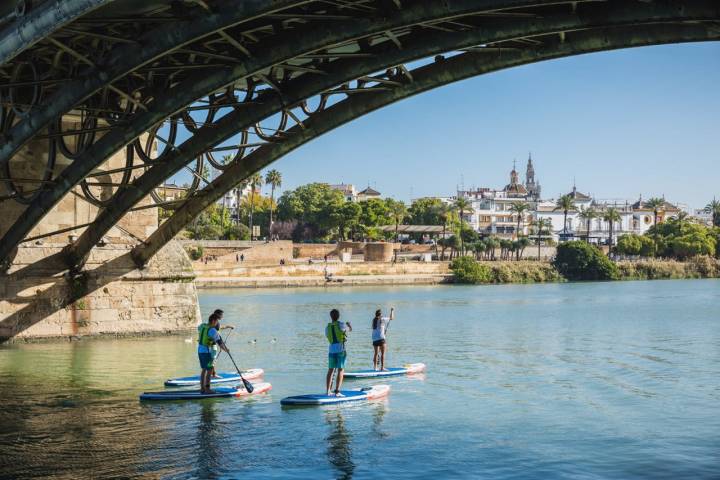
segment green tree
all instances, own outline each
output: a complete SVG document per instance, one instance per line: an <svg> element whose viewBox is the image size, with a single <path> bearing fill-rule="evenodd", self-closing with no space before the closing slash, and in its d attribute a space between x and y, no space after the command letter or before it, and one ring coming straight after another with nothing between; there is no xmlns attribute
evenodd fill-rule
<svg viewBox="0 0 720 480"><path fill-rule="evenodd" d="M375 227L390 224L391 220L390 210L388 204L384 199L372 198L358 203L360 204L362 211L360 217L360 222L367 227Z"/></svg>
<svg viewBox="0 0 720 480"><path fill-rule="evenodd" d="M530 204L526 202L516 202L511 205L510 210L513 214L517 215L517 223L516 236L518 239L521 235L521 224L524 220L524 215L531 209Z"/></svg>
<svg viewBox="0 0 720 480"><path fill-rule="evenodd" d="M448 206L438 198L422 198L414 201L408 209L408 220L410 225L442 225L445 220L442 215L442 210Z"/></svg>
<svg viewBox="0 0 720 480"><path fill-rule="evenodd" d="M713 197L713 200L705 206L704 210L705 212L711 214L712 218L712 224L716 227L720 227L720 202Z"/></svg>
<svg viewBox="0 0 720 480"><path fill-rule="evenodd" d="M473 209L469 200L463 197L459 197L454 200L453 207L459 214L459 219L460 229L462 232L462 227L464 220L464 213L472 213ZM463 256L465 250L464 241L461 235L461 242L460 246Z"/></svg>
<svg viewBox="0 0 720 480"><path fill-rule="evenodd" d="M484 283L490 283L493 277L490 268L487 266L479 263L471 257L462 256L452 261L450 268L453 272L456 281L460 283L467 283L471 284Z"/></svg>
<svg viewBox="0 0 720 480"><path fill-rule="evenodd" d="M405 205L402 201L398 201L391 199L386 199L386 203L390 217L393 221L395 226L395 239L396 243L399 239L399 235L398 232L399 226L404 220L408 213L407 207Z"/></svg>
<svg viewBox="0 0 720 480"><path fill-rule="evenodd" d="M613 207L610 207L604 212L602 217L604 221L608 222L609 228L609 248L612 249L613 247L613 230L614 224L621 221L620 215L617 209Z"/></svg>
<svg viewBox="0 0 720 480"><path fill-rule="evenodd" d="M490 260L496 260L495 250L501 246L500 241L497 237L491 236L487 238L486 237L485 242L487 246Z"/></svg>
<svg viewBox="0 0 720 480"><path fill-rule="evenodd" d="M534 230L536 234L536 242L538 250L538 261L541 257L541 243L543 235L549 235L550 230L552 227L552 221L548 218L537 218L533 223Z"/></svg>
<svg viewBox="0 0 720 480"><path fill-rule="evenodd" d="M579 219L586 221L586 228L587 232L586 237L586 241L589 243L591 228L592 219L597 218L598 214L592 207L590 207L583 210L579 213Z"/></svg>
<svg viewBox="0 0 720 480"><path fill-rule="evenodd" d="M354 239L354 234L360 222L360 215L362 211L361 206L354 202L345 202L340 208L340 217L338 225L340 240L344 240L348 238ZM349 228L350 232L350 237L346 236L345 233Z"/></svg>
<svg viewBox="0 0 720 480"><path fill-rule="evenodd" d="M273 223L274 198L275 190L282 185L282 176L280 172L275 169L270 169L266 174L265 179L265 183L271 186L271 197L270 195L271 203L269 223L269 227L268 231L271 232Z"/></svg>
<svg viewBox="0 0 720 480"><path fill-rule="evenodd" d="M332 189L325 183L310 183L289 191L285 191L278 201L277 212L279 219L285 221L298 221L298 226L294 235L295 240L307 239L306 234L316 238L324 238L330 235L339 225L339 217L338 213L346 202L344 197L340 191Z"/></svg>
<svg viewBox="0 0 720 480"><path fill-rule="evenodd" d="M619 236L616 248L617 252L623 255L640 255L642 245L640 239L639 235L629 234Z"/></svg>
<svg viewBox="0 0 720 480"><path fill-rule="evenodd" d="M556 255L553 264L558 271L566 278L570 280L613 280L619 277L618 267L595 246L581 241L569 241L558 246Z"/></svg>
<svg viewBox="0 0 720 480"><path fill-rule="evenodd" d="M478 261L487 250L487 244L482 240L478 240L473 244L472 248L475 254L475 257Z"/></svg>
<svg viewBox="0 0 720 480"><path fill-rule="evenodd" d="M553 211L563 211L564 216L563 231L564 234L567 234L567 217L569 212L576 209L576 205L572 196L568 194L562 196L556 201L556 205Z"/></svg>

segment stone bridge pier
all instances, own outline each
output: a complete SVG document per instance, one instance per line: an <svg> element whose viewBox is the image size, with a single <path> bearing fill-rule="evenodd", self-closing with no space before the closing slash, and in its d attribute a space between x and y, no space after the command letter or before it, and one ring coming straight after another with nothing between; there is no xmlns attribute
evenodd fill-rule
<svg viewBox="0 0 720 480"><path fill-rule="evenodd" d="M131 248L158 228L158 212L149 199L141 203L141 208L128 213L91 252L80 272L70 272L64 259L64 249L85 229L76 227L92 223L101 207L87 200L109 198L123 173L97 171L89 196L78 186L51 210L9 258L4 259L10 266L6 273L0 273L0 341L50 337L69 337L100 334L123 335L154 333L192 329L200 319L192 265L183 248L172 240L142 269L138 269L130 257ZM15 183L0 182L0 212L0 237L22 215L26 205L10 197L37 189L37 180L51 163L55 175L71 161L58 152L54 162L48 162L48 141L33 141L11 160L10 171ZM114 156L102 166L105 171L125 167L125 156L123 152Z"/></svg>

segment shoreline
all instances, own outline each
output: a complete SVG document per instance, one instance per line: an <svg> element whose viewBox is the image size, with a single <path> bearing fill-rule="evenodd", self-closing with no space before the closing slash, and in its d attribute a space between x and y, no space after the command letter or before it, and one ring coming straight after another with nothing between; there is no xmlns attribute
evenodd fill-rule
<svg viewBox="0 0 720 480"><path fill-rule="evenodd" d="M426 285L449 284L454 283L454 274L391 274L385 275L369 274L367 275L356 275L334 276L332 281L328 282L324 276L277 276L255 277L196 277L195 282L196 288L200 290L206 289L229 288L270 288L325 287L366 286L401 285Z"/></svg>

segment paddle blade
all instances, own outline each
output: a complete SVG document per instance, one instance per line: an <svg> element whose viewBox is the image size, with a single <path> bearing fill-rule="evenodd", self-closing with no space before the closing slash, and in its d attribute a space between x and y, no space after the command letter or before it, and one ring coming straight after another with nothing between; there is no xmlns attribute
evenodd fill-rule
<svg viewBox="0 0 720 480"><path fill-rule="evenodd" d="M254 389L253 385L247 380L243 378L242 380L245 388L248 393L252 393Z"/></svg>

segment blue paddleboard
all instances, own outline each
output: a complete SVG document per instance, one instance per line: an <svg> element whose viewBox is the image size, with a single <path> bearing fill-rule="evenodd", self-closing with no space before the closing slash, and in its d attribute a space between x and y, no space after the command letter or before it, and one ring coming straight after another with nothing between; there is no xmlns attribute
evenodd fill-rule
<svg viewBox="0 0 720 480"><path fill-rule="evenodd" d="M360 389L346 390L341 390L342 396L338 396L322 394L311 394L287 397L281 400L281 405L288 406L313 405L326 405L370 400L383 397L389 394L390 389L390 385L377 385Z"/></svg>
<svg viewBox="0 0 720 480"><path fill-rule="evenodd" d="M156 392L147 392L143 393L138 397L142 401L157 401L180 400L197 400L213 398L240 397L268 392L272 388L270 383L262 382L253 384L254 389L252 394L248 393L242 385L234 386L217 387L213 389L213 393L201 393L200 390L168 390Z"/></svg>
<svg viewBox="0 0 720 480"><path fill-rule="evenodd" d="M190 376L171 379L164 382L166 387L178 387L198 385L200 382L200 375ZM237 372L219 372L216 378L211 378L211 384L219 384L231 382L240 382L241 379ZM248 380L259 378L264 374L264 370L259 368L243 370L242 373L243 377Z"/></svg>
<svg viewBox="0 0 720 480"><path fill-rule="evenodd" d="M390 368L380 371L369 369L365 370L353 371L344 373L344 378L352 379L353 378L363 378L384 377L420 373L424 371L426 367L424 363L416 363L412 364L407 364L402 367Z"/></svg>

